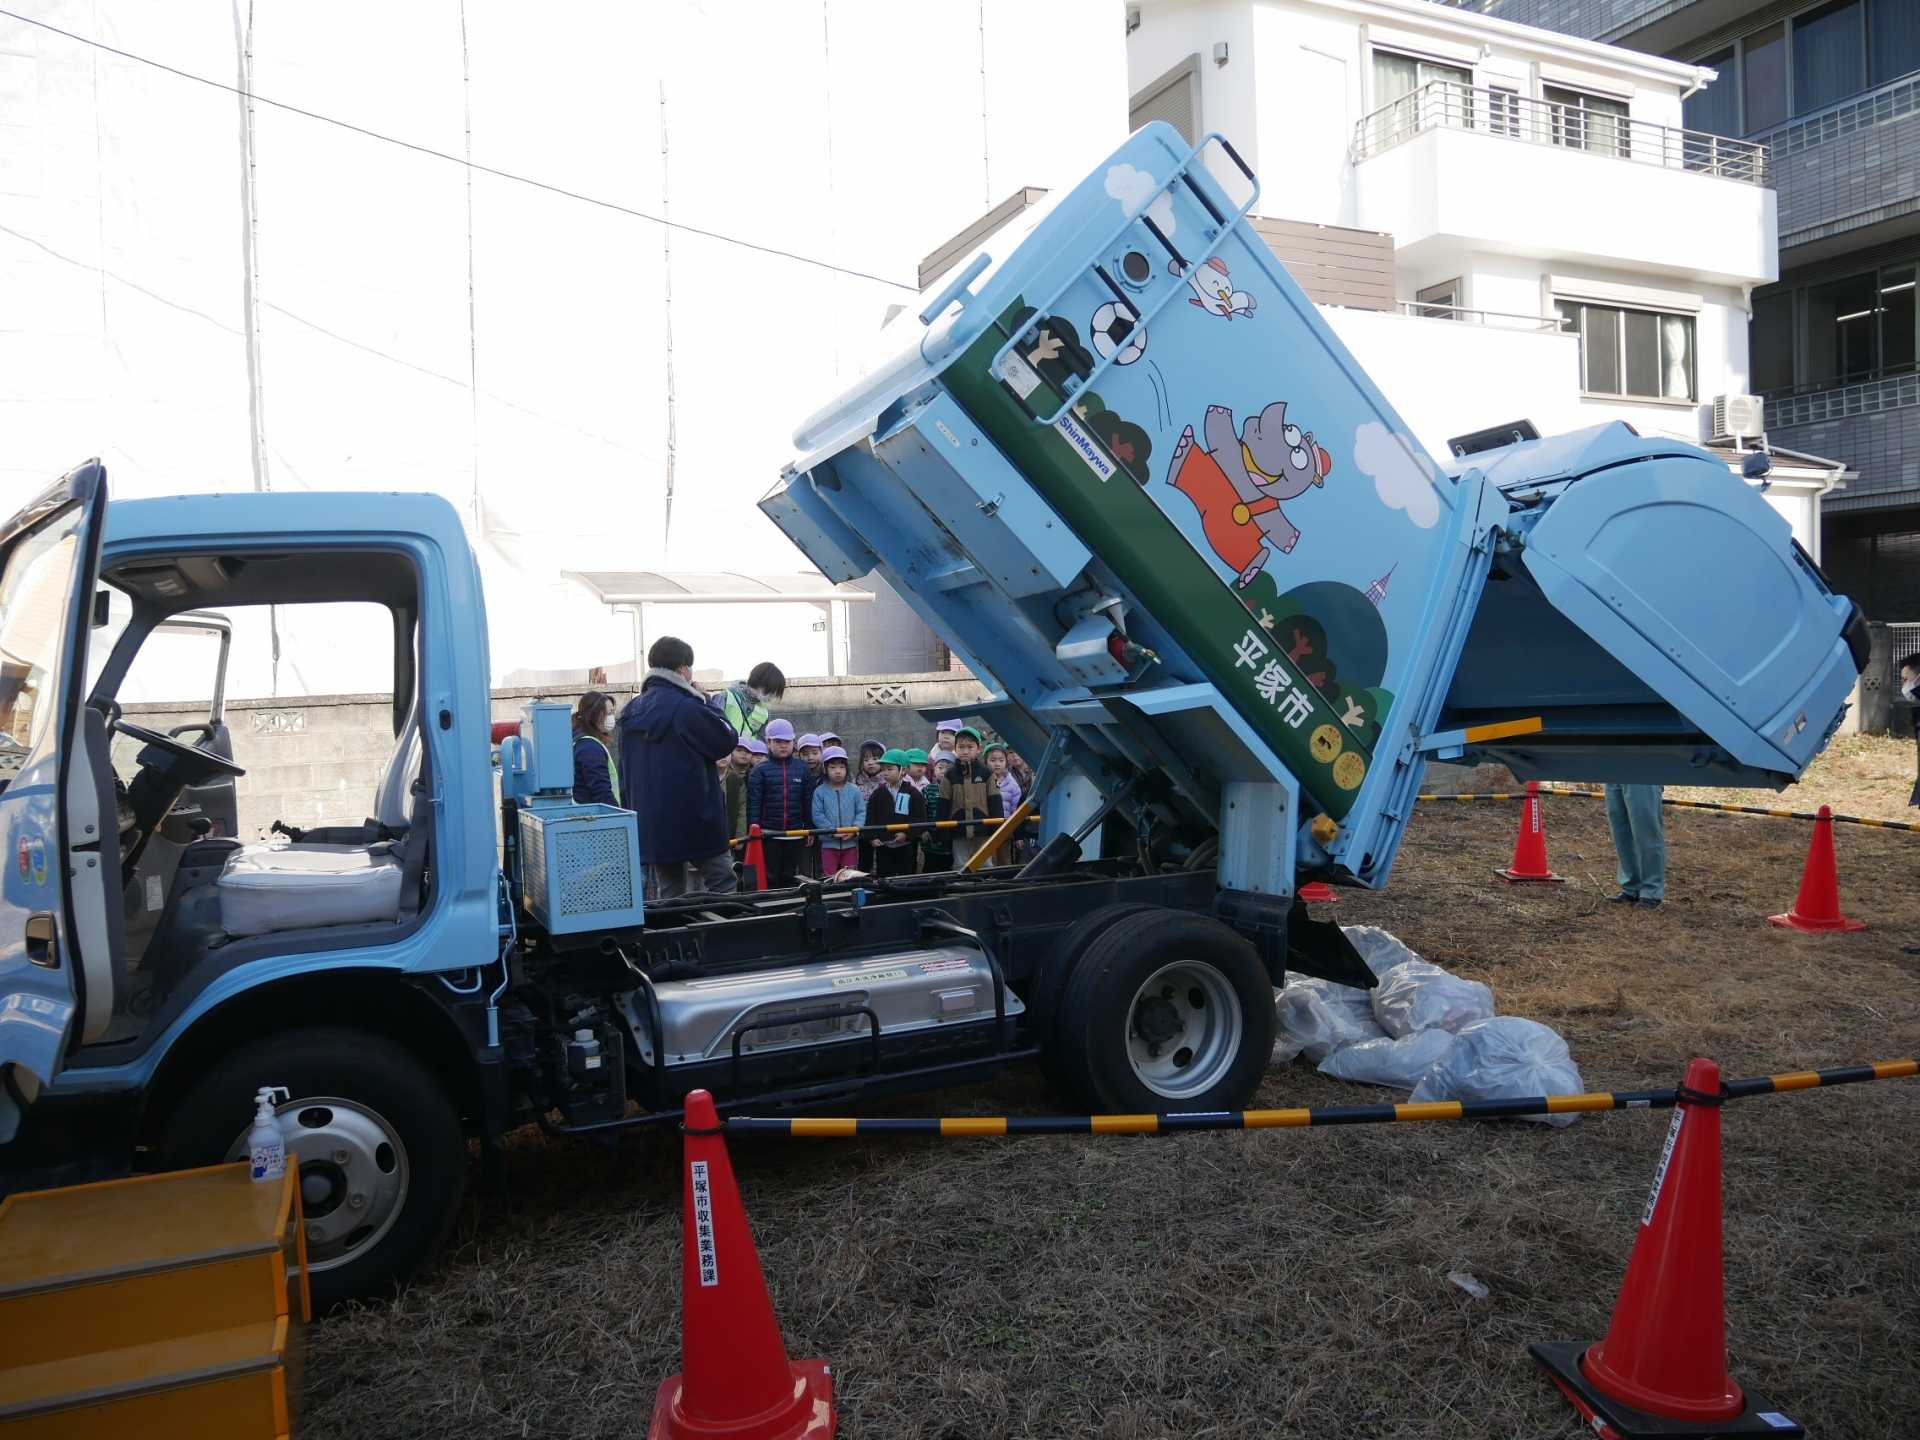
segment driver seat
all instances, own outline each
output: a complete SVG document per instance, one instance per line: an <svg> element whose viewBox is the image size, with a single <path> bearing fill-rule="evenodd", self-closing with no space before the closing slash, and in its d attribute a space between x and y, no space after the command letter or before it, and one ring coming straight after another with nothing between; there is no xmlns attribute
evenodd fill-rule
<svg viewBox="0 0 1920 1440"><path fill-rule="evenodd" d="M233 850L217 882L222 929L231 936L250 936L286 930L398 921L408 881L417 884L428 838L415 823L415 791L421 771L423 739L420 728L419 687L375 788L371 817L361 827L331 827L300 832L296 839L248 843Z"/></svg>

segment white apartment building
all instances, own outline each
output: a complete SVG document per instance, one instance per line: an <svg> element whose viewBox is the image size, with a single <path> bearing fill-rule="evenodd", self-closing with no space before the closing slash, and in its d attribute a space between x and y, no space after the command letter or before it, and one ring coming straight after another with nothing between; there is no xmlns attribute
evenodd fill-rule
<svg viewBox="0 0 1920 1440"><path fill-rule="evenodd" d="M1711 438L1714 397L1749 392L1748 327L1752 289L1777 279L1776 203L1763 147L1681 129L1683 99L1717 80L1712 70L1412 0L1140 0L1126 9L1131 122L1164 119L1194 137L1216 130L1232 141L1262 180L1256 213L1274 222L1272 243L1425 444L1444 458L1448 437L1526 417L1547 432L1613 420L1695 441ZM1819 497L1845 478L1837 464L1780 454L1767 495L1817 556Z"/></svg>

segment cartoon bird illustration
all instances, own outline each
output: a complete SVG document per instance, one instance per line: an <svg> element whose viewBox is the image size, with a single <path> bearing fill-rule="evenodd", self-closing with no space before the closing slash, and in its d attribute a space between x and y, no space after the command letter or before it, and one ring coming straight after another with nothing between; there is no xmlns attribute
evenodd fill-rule
<svg viewBox="0 0 1920 1440"><path fill-rule="evenodd" d="M1169 261L1169 273L1186 280L1195 293L1188 302L1228 321L1235 315L1251 316L1256 307L1256 300L1249 292L1234 289L1227 263L1216 255L1198 266L1187 266L1178 261Z"/></svg>

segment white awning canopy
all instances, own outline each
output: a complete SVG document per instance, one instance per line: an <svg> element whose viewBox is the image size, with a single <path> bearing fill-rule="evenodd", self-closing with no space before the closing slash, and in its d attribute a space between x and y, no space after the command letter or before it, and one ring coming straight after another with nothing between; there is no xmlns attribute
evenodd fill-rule
<svg viewBox="0 0 1920 1440"><path fill-rule="evenodd" d="M566 577L578 581L594 592L607 605L832 602L871 602L874 594L851 584L836 584L818 573L751 575L728 572L565 571Z"/></svg>

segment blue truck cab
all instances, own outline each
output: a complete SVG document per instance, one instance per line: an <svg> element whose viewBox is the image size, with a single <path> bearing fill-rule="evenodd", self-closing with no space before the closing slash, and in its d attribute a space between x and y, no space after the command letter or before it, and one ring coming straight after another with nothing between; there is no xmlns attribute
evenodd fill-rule
<svg viewBox="0 0 1920 1440"><path fill-rule="evenodd" d="M97 461L55 482L0 533L0 1189L239 1157L262 1086L286 1087L278 1121L299 1164L314 1292L322 1303L391 1290L448 1234L477 1140L488 1163L515 1126L599 1137L674 1120L694 1087L730 1108L815 1105L974 1080L1031 1057L1090 1111L1216 1110L1245 1104L1267 1069L1277 987L1289 970L1371 984L1342 932L1299 904L1302 879L1385 885L1430 760L1496 758L1527 777L1786 785L1837 727L1865 651L1861 624L1754 490L1704 451L1609 426L1543 440L1522 424L1460 442L1453 464L1436 466L1246 223L1258 183L1218 136L1192 148L1155 124L948 275L888 332L892 354L808 421L763 510L833 579L882 574L994 691L977 713L1033 757L1045 845L1023 866L988 863L1013 826L994 832L962 872L804 881L789 889L643 902L632 814L573 802L566 707L534 704L493 755L485 607L476 560L454 508L430 495L241 494L114 502ZM379 607L392 625L391 753L359 822L244 841L235 832L236 749L215 689L206 720L166 734L131 720L118 696L156 637L195 627L225 644L222 615L348 601Z"/></svg>

